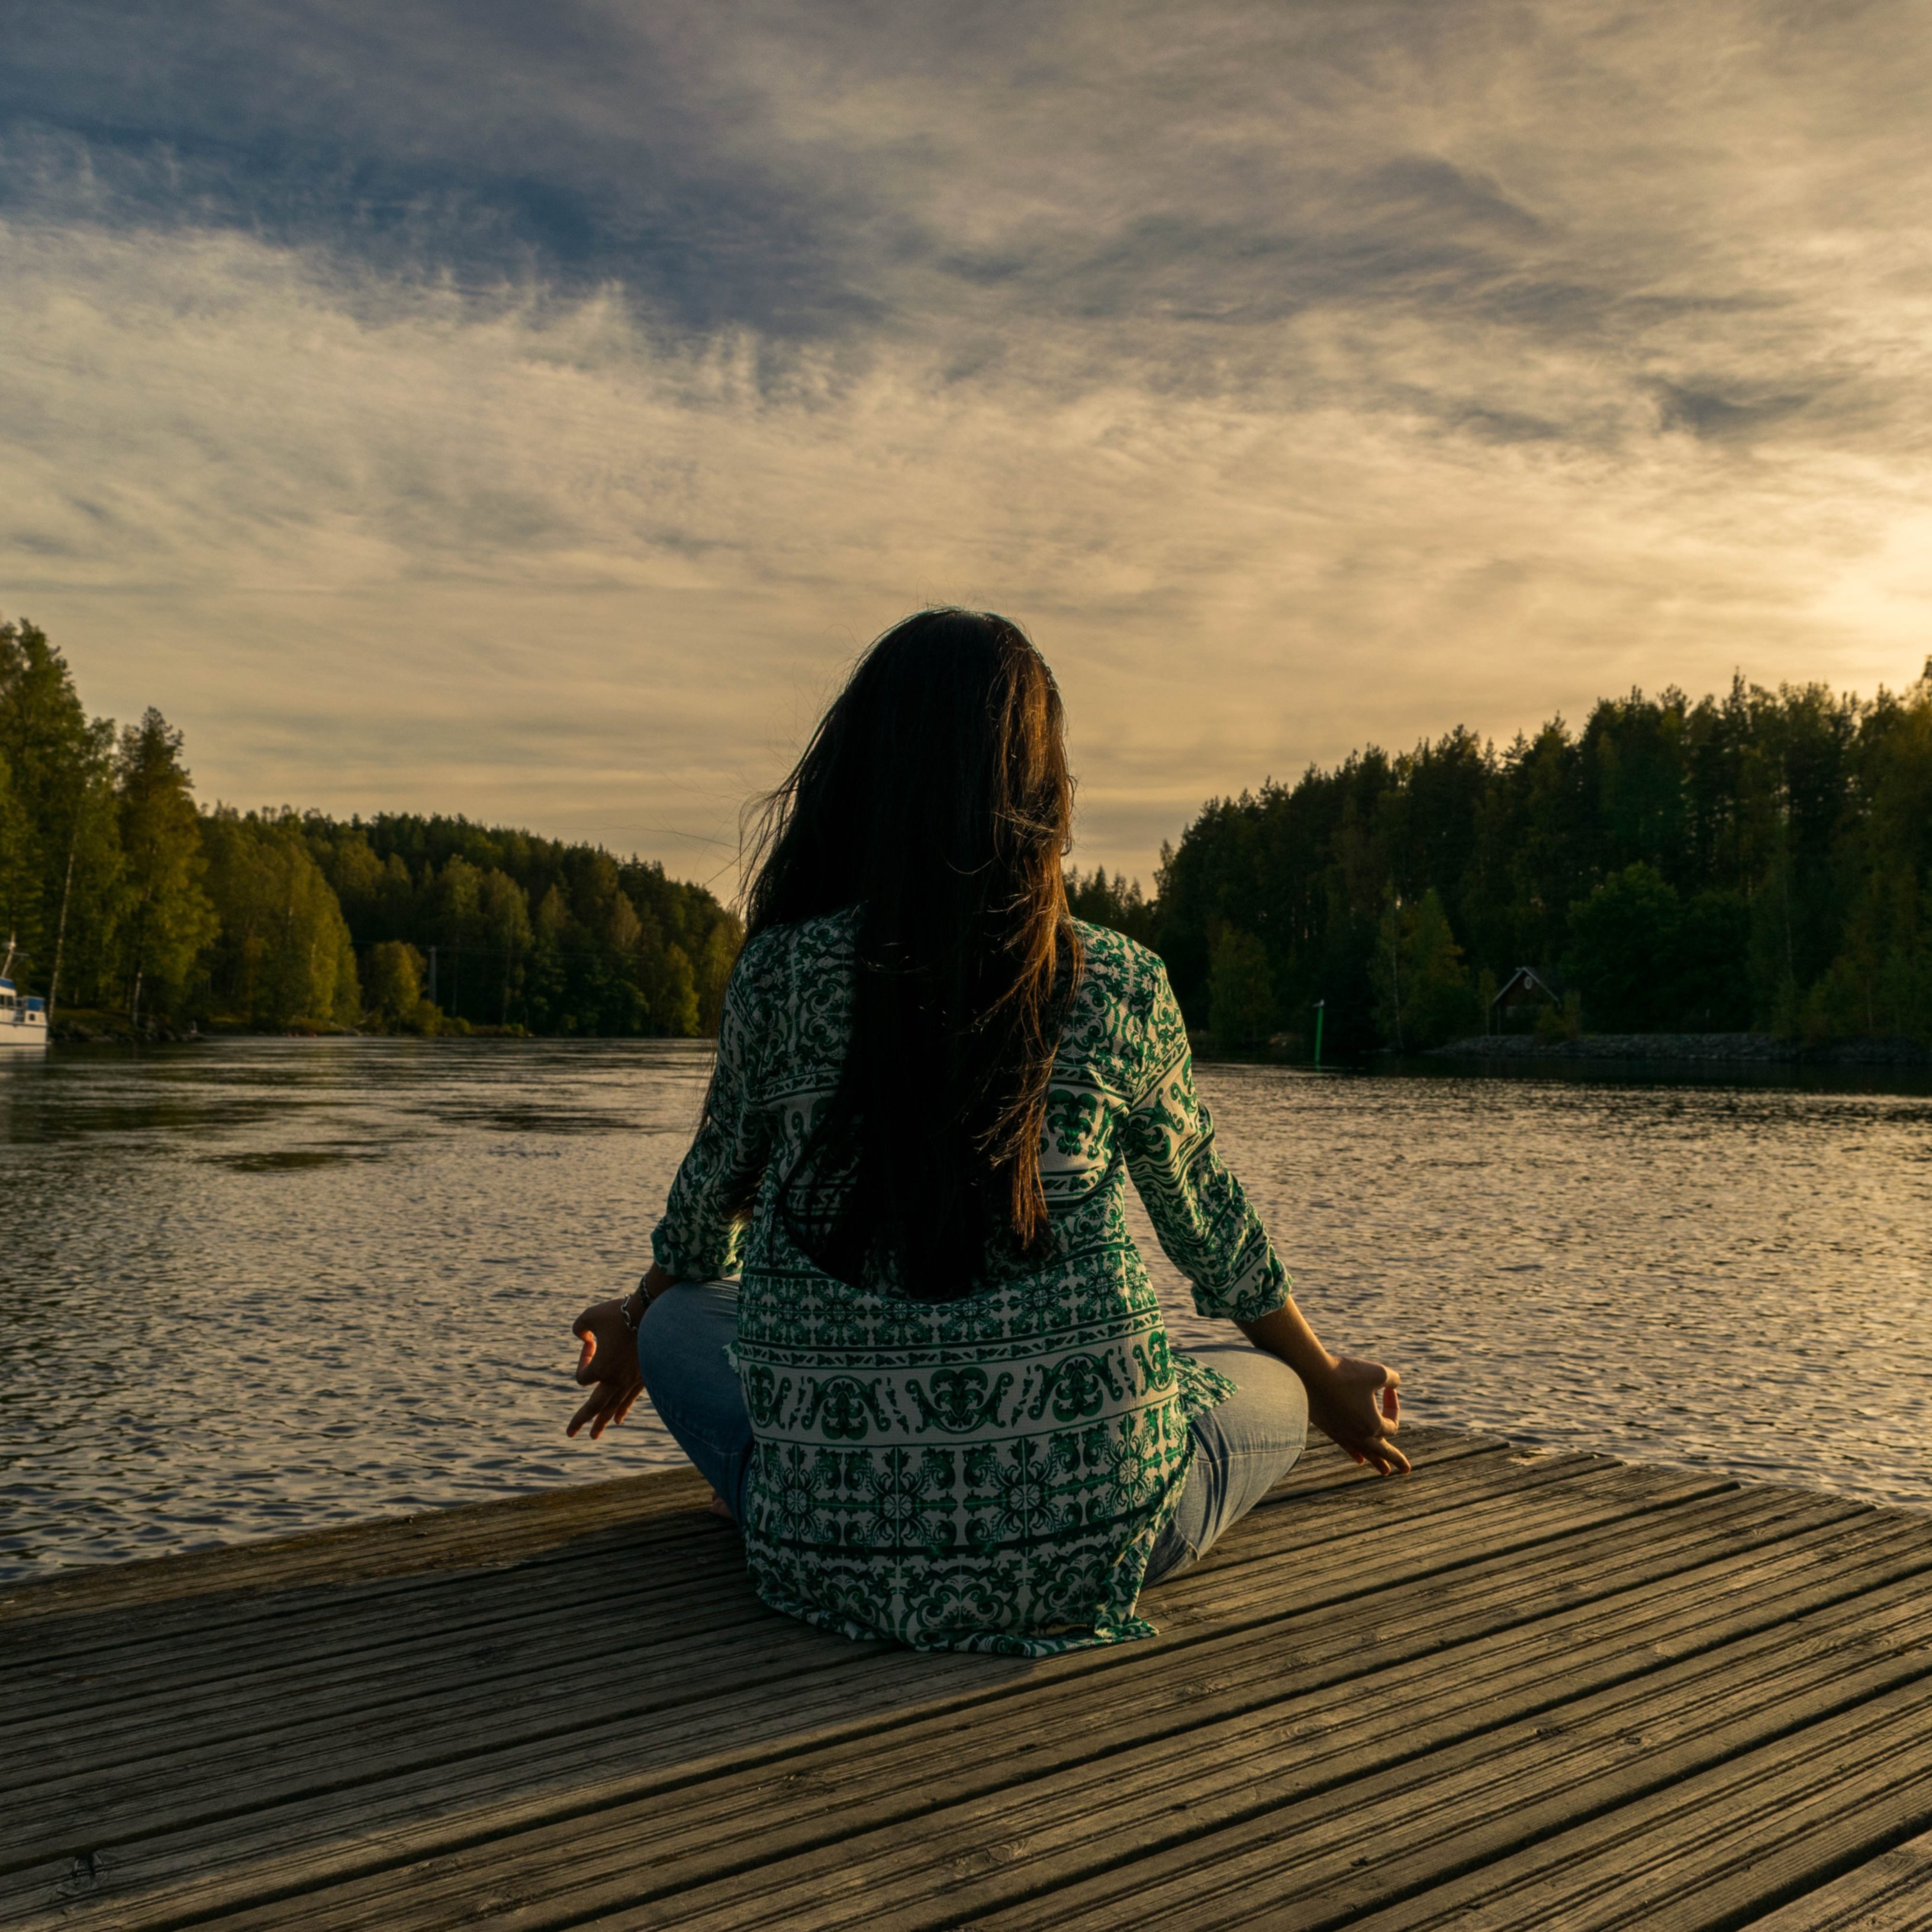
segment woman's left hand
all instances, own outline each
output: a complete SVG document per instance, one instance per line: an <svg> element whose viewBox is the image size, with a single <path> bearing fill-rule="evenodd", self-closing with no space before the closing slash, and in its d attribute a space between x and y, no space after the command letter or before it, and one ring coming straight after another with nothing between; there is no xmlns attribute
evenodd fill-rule
<svg viewBox="0 0 1932 1932"><path fill-rule="evenodd" d="M1287 1364L1300 1377L1307 1393L1310 1422L1330 1438L1358 1464L1368 1464L1384 1475L1408 1473L1412 1465L1391 1439L1400 1426L1399 1372L1375 1361L1333 1355L1323 1347L1291 1296L1279 1308L1256 1319L1237 1323L1255 1346Z"/></svg>
<svg viewBox="0 0 1932 1932"><path fill-rule="evenodd" d="M579 1384L594 1388L567 1426L566 1434L573 1438L587 1422L594 1440L607 1428L621 1423L644 1389L634 1330L625 1322L621 1301L612 1300L589 1306L572 1325L583 1346L574 1378Z"/></svg>
<svg viewBox="0 0 1932 1932"><path fill-rule="evenodd" d="M1358 1464L1367 1464L1383 1475L1409 1473L1412 1465L1392 1439L1400 1425L1399 1372L1381 1364L1358 1358L1330 1357L1328 1371L1304 1377L1311 1424L1330 1438Z"/></svg>

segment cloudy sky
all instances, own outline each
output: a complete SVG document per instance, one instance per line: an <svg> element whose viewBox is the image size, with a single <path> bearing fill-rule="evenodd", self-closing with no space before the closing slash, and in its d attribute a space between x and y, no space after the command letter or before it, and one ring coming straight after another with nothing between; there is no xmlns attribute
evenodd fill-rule
<svg viewBox="0 0 1932 1932"><path fill-rule="evenodd" d="M604 842L729 886L740 802L776 776L856 650L908 608L940 600L999 608L1030 628L1067 692L1082 788L1081 859L1141 873L1206 796L1463 722L1498 738L1631 686L1909 682L1932 650L1932 118L1924 112L1932 14L1921 4L1271 0L1267 4L702 4L690 0L198 0L190 7L0 0L0 614L32 616L68 650L92 708L124 718L154 703L184 728L202 796L352 809L440 808Z"/></svg>

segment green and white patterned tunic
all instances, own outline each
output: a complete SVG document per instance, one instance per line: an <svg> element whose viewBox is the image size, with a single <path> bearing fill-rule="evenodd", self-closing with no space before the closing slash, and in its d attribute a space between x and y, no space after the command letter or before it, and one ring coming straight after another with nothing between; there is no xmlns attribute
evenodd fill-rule
<svg viewBox="0 0 1932 1932"><path fill-rule="evenodd" d="M1191 1462L1189 1420L1232 1393L1227 1378L1169 1348L1155 1293L1125 1223L1124 1185L1131 1174L1167 1255L1190 1280L1202 1313L1252 1320L1283 1304L1289 1284L1256 1216L1213 1149L1211 1119L1195 1094L1184 1024L1158 958L1114 931L1081 925L1087 963L1055 1058L1041 1158L1050 1233L1035 1257L1002 1264L970 1297L925 1304L848 1286L820 1272L790 1240L776 1208L781 1182L806 1140L813 1110L837 1085L851 1022L854 920L850 912L767 930L745 948L727 992L710 1114L676 1177L652 1242L656 1262L676 1280L716 1280L742 1264L736 1352L755 1438L742 1527L752 1578L766 1603L824 1629L920 1646L1037 1655L1151 1634L1135 1608L1151 1548L1178 1502ZM730 1207L754 1197L748 1225Z"/></svg>

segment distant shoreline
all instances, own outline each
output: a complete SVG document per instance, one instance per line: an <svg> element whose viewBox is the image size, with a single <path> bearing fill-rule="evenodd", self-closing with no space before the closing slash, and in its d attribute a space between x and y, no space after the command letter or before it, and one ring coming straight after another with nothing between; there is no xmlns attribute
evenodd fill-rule
<svg viewBox="0 0 1932 1932"><path fill-rule="evenodd" d="M1932 1049L1910 1039L1895 1037L1844 1040L1812 1046L1772 1035L1741 1033L1696 1033L1676 1034L1588 1034L1546 1042L1527 1034L1474 1036L1422 1051L1416 1058L1514 1064L1598 1063L1708 1067L1932 1067ZM340 1027L274 1029L226 1024L208 1028L128 1028L124 1020L92 1012L70 1021L57 1020L50 1033L53 1045L69 1046L200 1044L226 1040L279 1037L410 1037ZM1203 1032L1190 1036L1197 1055L1209 1060L1276 1059L1274 1052L1228 1048ZM618 1037L612 1036L532 1034L518 1028L476 1028L440 1038L520 1040ZM1297 1054L1291 1064L1306 1064Z"/></svg>
<svg viewBox="0 0 1932 1932"><path fill-rule="evenodd" d="M1932 1050L1908 1038L1884 1038L1845 1040L1814 1046L1766 1034L1726 1033L1673 1034L1588 1034L1546 1043L1525 1034L1480 1036L1462 1039L1429 1051L1430 1058L1481 1060L1643 1062L1686 1065L1859 1066L1922 1066L1932 1065Z"/></svg>

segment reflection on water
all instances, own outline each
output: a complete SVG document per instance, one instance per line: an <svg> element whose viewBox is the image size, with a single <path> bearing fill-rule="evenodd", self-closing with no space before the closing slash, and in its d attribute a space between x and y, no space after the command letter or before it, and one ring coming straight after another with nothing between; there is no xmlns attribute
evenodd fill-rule
<svg viewBox="0 0 1932 1932"><path fill-rule="evenodd" d="M682 1042L524 1042L242 1041L135 1057L69 1052L0 1076L0 1576L574 1481L678 1459L644 1408L603 1444L567 1442L572 1317L583 1303L628 1287L700 1104L709 1053ZM1326 1340L1399 1363L1416 1416L1653 1460L1816 1484L1872 1498L1932 1504L1932 1101L1922 1095L1784 1087L1346 1075L1213 1065L1200 1070L1227 1154L1264 1213ZM1186 1312L1185 1290L1149 1246L1182 1341L1226 1332Z"/></svg>
<svg viewBox="0 0 1932 1932"><path fill-rule="evenodd" d="M598 1477L680 1458L652 1418L633 1414L620 1454L564 1438L574 1351L567 1324L584 1303L628 1288L648 1258L647 1234L695 1120L710 1065L702 1045L245 1041L132 1057L72 1052L0 1076L0 1575L65 1562L124 1556Z"/></svg>

